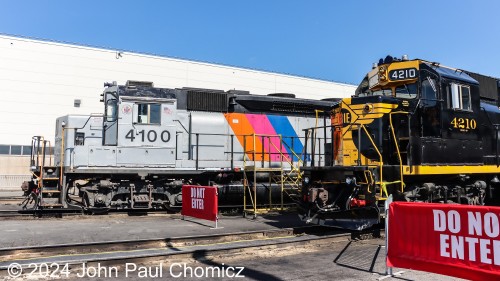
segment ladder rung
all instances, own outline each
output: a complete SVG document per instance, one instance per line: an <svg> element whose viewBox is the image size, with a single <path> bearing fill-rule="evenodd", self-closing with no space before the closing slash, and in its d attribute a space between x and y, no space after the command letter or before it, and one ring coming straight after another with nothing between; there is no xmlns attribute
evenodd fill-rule
<svg viewBox="0 0 500 281"><path fill-rule="evenodd" d="M41 179L43 180L59 180L59 178L55 177L50 177L46 178Z"/></svg>
<svg viewBox="0 0 500 281"><path fill-rule="evenodd" d="M58 203L54 204L41 204L41 206L46 207L63 207L63 205Z"/></svg>
<svg viewBox="0 0 500 281"><path fill-rule="evenodd" d="M58 167L56 166L44 166L44 168L43 166L44 170L52 169L56 169Z"/></svg>
<svg viewBox="0 0 500 281"><path fill-rule="evenodd" d="M60 190L56 189L53 187L42 187L42 193L56 193L61 192Z"/></svg>

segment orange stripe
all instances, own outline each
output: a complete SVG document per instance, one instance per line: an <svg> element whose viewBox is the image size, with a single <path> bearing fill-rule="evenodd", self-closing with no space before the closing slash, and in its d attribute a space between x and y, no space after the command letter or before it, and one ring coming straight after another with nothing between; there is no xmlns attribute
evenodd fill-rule
<svg viewBox="0 0 500 281"><path fill-rule="evenodd" d="M251 161L254 161L253 156L252 152L255 150L256 155L255 161L261 161L262 157L263 145L259 138L255 138L255 148L253 150L253 143L254 141L252 136L255 132L252 126L247 118L245 114L239 113L225 113L224 115L228 123L229 124L244 150L247 154ZM269 155L264 152L264 160L268 161ZM245 144L245 138L246 140L246 149L244 146Z"/></svg>

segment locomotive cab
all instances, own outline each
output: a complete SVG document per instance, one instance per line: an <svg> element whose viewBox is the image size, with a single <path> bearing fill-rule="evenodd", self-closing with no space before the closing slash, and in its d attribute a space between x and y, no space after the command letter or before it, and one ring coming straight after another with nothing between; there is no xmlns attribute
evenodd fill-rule
<svg viewBox="0 0 500 281"><path fill-rule="evenodd" d="M175 166L175 153L176 131L174 123L176 112L176 101L173 94L166 93L162 96L152 92L155 88L149 87L143 88L129 85L121 86L109 84L102 95L105 108L104 115L87 116L69 115L58 118L56 129L55 159L56 165L62 165L70 172L76 172L80 170L127 168L155 168Z"/></svg>
<svg viewBox="0 0 500 281"><path fill-rule="evenodd" d="M382 141L377 143L381 148L386 164L398 165L400 161L405 165L470 164L477 164L482 163L481 149L482 145L480 128L478 128L478 116L481 111L480 104L479 85L477 81L463 71L420 60L404 61L388 57L369 73L358 88L354 100L362 101L370 97L377 96L390 97L384 102L394 104L389 115L389 120L379 120L387 126L380 126L377 133L381 136L386 135L385 144L382 137L373 139ZM368 154L366 150L361 149L361 154Z"/></svg>
<svg viewBox="0 0 500 281"><path fill-rule="evenodd" d="M112 155L116 153L116 157L99 157L104 161L112 161L107 163L96 163L96 165L115 165L123 167L175 167L176 132L175 121L177 108L175 94L158 88L138 86L130 83L124 86L111 85L103 92L105 107L105 112L103 120L103 134L102 143L103 147L116 147L117 151L111 150Z"/></svg>
<svg viewBox="0 0 500 281"><path fill-rule="evenodd" d="M391 194L395 200L426 202L477 204L491 203L499 192L498 177L500 173L498 147L500 110L494 105L500 93L500 88L497 79L443 66L419 59L409 60L405 57L398 59L388 56L372 68L359 85L354 96L342 100L332 112L331 128L333 137L331 142L325 142L325 146L331 144L332 160L324 163L316 163L303 167L304 177L300 207L303 219L308 222L332 225L355 229L366 228L378 222L383 203ZM312 136L317 128L310 128ZM313 159L316 152L312 150Z"/></svg>

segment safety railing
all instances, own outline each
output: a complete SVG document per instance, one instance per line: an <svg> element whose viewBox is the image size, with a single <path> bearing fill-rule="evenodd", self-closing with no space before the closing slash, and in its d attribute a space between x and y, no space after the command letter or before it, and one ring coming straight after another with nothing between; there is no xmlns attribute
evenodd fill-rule
<svg viewBox="0 0 500 281"><path fill-rule="evenodd" d="M385 200L388 194L386 186L392 184L398 183L401 181L393 182L384 182L383 172L384 160L382 155L373 138L365 125L355 122L350 124L349 131L357 131L358 141L357 157L356 165L362 165L360 148L362 147L363 138L366 138L377 155L379 161L373 161L377 164L366 163L366 166L371 167L376 167L378 170L378 179L375 181L372 174L365 174L365 180L367 183L376 184L380 187L379 200ZM336 127L334 124L330 126L322 126L305 129L305 151L310 153L311 160L310 163L311 167L318 166L322 166L321 157L324 157L325 160L322 165L329 166L334 165L334 152L335 142L333 134L330 134L330 138L324 138L323 145L324 147L331 146L331 152L327 153L321 153L321 139L315 136L319 130L325 131L329 128L332 133ZM327 165L326 160L329 159L329 165ZM319 156L320 162L317 161Z"/></svg>
<svg viewBox="0 0 500 281"><path fill-rule="evenodd" d="M306 161L303 162L307 163L308 162L310 166L314 167L317 166L329 166L334 163L334 159L333 146L334 146L332 134L328 137L328 132L332 132L335 126L318 126L320 127L315 127L304 129L304 137L305 141L303 154ZM323 131L323 137L318 137L318 130Z"/></svg>
<svg viewBox="0 0 500 281"><path fill-rule="evenodd" d="M258 183L257 178L257 173L268 173L268 202L266 211L273 209L272 190L273 184L279 186L280 190L280 209L283 210L284 206L284 195L285 191L290 196L292 195L285 190L285 186L295 186L298 191L300 180L300 169L301 157L294 152L290 156L288 153L284 153L285 147L282 136L277 135L253 134L251 137L250 148L245 141L244 171L244 176L243 213L252 213L255 218L259 212L264 210L258 208L257 191L257 187ZM257 140L261 140L263 144L268 144L267 150L257 151ZM273 162L273 165L264 166L263 158ZM248 208L247 198L247 193L252 207ZM284 163L287 163L289 169L285 171ZM295 166L293 161L294 158L298 159ZM261 155L261 160L256 156ZM259 168L258 162L261 164Z"/></svg>
<svg viewBox="0 0 500 281"><path fill-rule="evenodd" d="M390 126L392 135L398 158L399 163L400 177L400 191L403 192L404 190L404 182L403 167L403 163L401 155L401 151L400 151L398 139L397 140L393 124L393 115L398 114L408 115L409 117L409 112L401 111L394 111L396 112L392 112L389 114ZM410 123L408 123L408 130L410 127ZM410 136L411 135L407 136L410 137Z"/></svg>
<svg viewBox="0 0 500 281"><path fill-rule="evenodd" d="M39 189L42 187L44 174L43 171L45 166L53 166L53 151L50 151L53 149L50 143L50 141L46 140L41 136L34 136L32 139L32 146L30 160L30 167L32 174L37 180ZM48 164L47 161L47 155L49 155L48 158Z"/></svg>
<svg viewBox="0 0 500 281"><path fill-rule="evenodd" d="M278 135L250 134L246 135L224 134L196 133L192 133L190 139L194 137L194 140L189 142L188 147L188 160L194 160L195 170L203 169L201 162L215 160L225 160L229 161L231 170L242 167L236 167L237 160L241 162L246 157L251 160L255 160L261 168L270 166L275 162L279 162L282 154L291 168L302 164L304 158L303 151L298 152L295 148L297 146L302 147L304 137L286 136L282 136L279 143L280 149L273 149L273 146L279 142L273 140ZM208 159L206 155L210 155L214 153L214 149L222 148L221 153L225 157L213 159ZM177 148L176 151L176 160L182 159L178 154ZM213 139L219 137L220 142L216 144Z"/></svg>

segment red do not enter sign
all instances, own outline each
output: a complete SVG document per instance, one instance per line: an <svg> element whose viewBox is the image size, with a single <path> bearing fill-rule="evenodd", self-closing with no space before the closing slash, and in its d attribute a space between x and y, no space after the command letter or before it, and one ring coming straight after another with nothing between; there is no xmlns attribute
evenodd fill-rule
<svg viewBox="0 0 500 281"><path fill-rule="evenodd" d="M218 207L218 188L213 186L206 186L184 185L182 188L182 215L213 221L217 221Z"/></svg>

